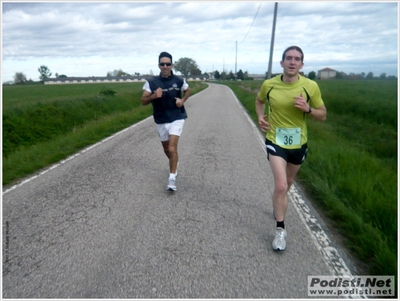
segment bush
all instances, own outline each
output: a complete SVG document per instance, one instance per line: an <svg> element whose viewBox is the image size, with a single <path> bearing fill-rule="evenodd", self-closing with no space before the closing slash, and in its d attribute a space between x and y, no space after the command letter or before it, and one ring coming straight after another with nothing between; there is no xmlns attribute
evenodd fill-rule
<svg viewBox="0 0 400 301"><path fill-rule="evenodd" d="M105 96L114 96L116 93L116 91L106 88L103 88L99 94Z"/></svg>

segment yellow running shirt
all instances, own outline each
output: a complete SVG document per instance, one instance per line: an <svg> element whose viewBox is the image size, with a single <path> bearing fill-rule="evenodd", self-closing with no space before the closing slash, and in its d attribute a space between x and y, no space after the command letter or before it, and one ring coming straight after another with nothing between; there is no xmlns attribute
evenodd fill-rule
<svg viewBox="0 0 400 301"><path fill-rule="evenodd" d="M295 149L299 148L307 142L307 132L306 113L294 106L294 97L302 94L311 108L318 108L324 104L322 99L320 90L316 82L299 75L299 80L294 83L286 83L282 81L282 74L270 79L264 81L257 96L263 103L267 102L267 120L270 125L270 130L267 131L266 138L275 144L287 149Z"/></svg>

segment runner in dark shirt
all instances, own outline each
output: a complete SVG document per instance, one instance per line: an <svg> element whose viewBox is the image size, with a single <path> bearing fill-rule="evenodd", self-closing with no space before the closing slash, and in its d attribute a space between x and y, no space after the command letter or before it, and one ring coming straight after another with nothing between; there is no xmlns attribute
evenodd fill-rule
<svg viewBox="0 0 400 301"><path fill-rule="evenodd" d="M159 76L153 77L147 80L143 87L144 91L141 100L143 105L147 105L151 103L153 107L153 114L154 120L157 125L158 133L165 153L169 160L170 173L167 188L167 190L176 191L176 181L178 161L178 154L177 150L179 138L182 132L184 123L187 116L184 104L190 95L190 89L184 78L179 77L173 74L172 70L173 66L172 57L168 52L162 52L159 56L159 67L161 71Z"/></svg>

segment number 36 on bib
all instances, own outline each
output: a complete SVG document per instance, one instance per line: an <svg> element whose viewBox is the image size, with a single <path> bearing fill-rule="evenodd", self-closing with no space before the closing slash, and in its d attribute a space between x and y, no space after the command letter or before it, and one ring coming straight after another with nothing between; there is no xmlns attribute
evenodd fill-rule
<svg viewBox="0 0 400 301"><path fill-rule="evenodd" d="M301 138L301 128L277 128L276 131L276 144L280 146L296 146L296 145L300 146Z"/></svg>

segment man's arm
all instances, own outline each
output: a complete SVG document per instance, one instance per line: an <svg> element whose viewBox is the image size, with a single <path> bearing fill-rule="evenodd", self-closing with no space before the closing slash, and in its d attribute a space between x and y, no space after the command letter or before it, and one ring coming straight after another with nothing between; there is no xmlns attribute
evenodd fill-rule
<svg viewBox="0 0 400 301"><path fill-rule="evenodd" d="M311 113L307 114L309 115L314 119L318 121L325 121L327 113L325 105L323 105L317 108L311 108Z"/></svg>
<svg viewBox="0 0 400 301"><path fill-rule="evenodd" d="M324 104L317 108L312 108L303 97L302 92L299 96L295 96L294 99L294 106L300 110L308 114L314 119L318 121L325 121L326 119L327 112Z"/></svg>
<svg viewBox="0 0 400 301"><path fill-rule="evenodd" d="M191 93L191 91L189 87L184 91L184 94L182 98L183 102L185 102L189 97Z"/></svg>
<svg viewBox="0 0 400 301"><path fill-rule="evenodd" d="M152 93L148 91L144 91L141 98L142 105L144 106L149 104L154 100L161 97L162 95L162 90L163 89L159 88L154 92L156 93Z"/></svg>
<svg viewBox="0 0 400 301"><path fill-rule="evenodd" d="M189 87L184 91L182 98L174 98L176 99L176 103L177 107L182 107L183 105L189 97L191 93L191 91Z"/></svg>
<svg viewBox="0 0 400 301"><path fill-rule="evenodd" d="M256 112L258 119L258 121L260 128L263 132L267 132L265 131L269 130L269 124L266 120L265 109L265 103L257 97L255 102L255 106Z"/></svg>

